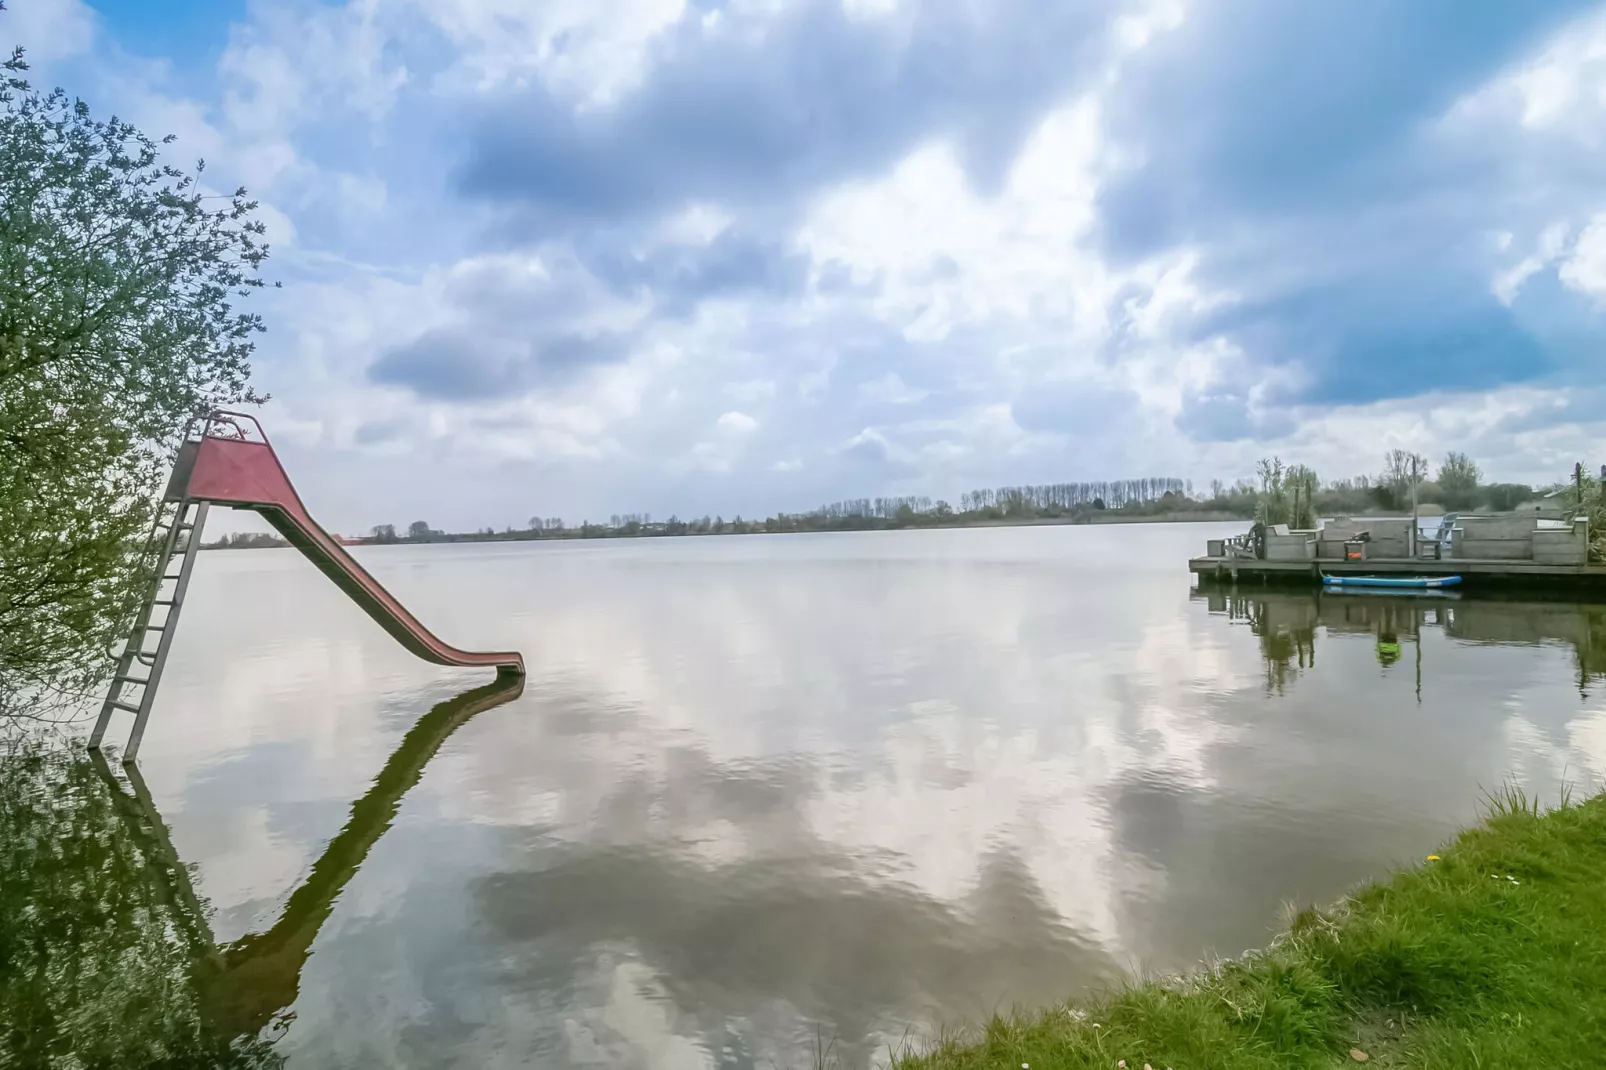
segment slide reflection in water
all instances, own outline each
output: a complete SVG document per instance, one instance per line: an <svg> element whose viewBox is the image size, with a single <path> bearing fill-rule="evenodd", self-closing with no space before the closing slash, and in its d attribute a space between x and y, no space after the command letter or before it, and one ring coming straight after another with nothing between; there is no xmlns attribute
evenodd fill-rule
<svg viewBox="0 0 1606 1070"><path fill-rule="evenodd" d="M89 756L111 794L127 835L134 839L149 861L148 870L163 883L158 892L172 908L177 931L192 954L205 1022L220 1034L235 1037L254 1036L284 1013L296 1000L302 971L313 943L339 895L393 821L403 796L418 782L426 765L452 733L475 715L518 698L524 687L523 676L503 676L437 705L411 728L364 795L353 803L348 820L313 865L307 878L291 895L273 927L220 946L214 941L203 905L191 886L188 870L172 846L168 832L137 769L127 767L127 790L96 751Z"/></svg>

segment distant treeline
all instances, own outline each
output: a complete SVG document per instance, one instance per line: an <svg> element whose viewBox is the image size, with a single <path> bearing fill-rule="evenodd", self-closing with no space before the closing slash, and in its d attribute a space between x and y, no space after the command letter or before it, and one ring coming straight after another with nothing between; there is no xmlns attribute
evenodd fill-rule
<svg viewBox="0 0 1606 1070"><path fill-rule="evenodd" d="M1401 514L1416 504L1460 511L1508 511L1540 494L1527 485L1507 483L1483 484L1480 468L1463 454L1450 453L1436 471L1421 455L1395 450L1385 455L1382 472L1322 482L1311 469L1270 458L1259 463L1256 480L1214 481L1198 494L1190 481L1168 477L977 488L958 495L958 509L947 501L919 495L845 499L799 513L781 513L761 519L712 517L656 519L649 513L613 514L604 522L567 523L560 517L531 516L525 527L449 534L417 519L402 532L390 524L377 525L363 542L376 544L499 541L876 530L1003 524L1260 519L1270 523L1313 525L1318 516ZM287 545L273 535L234 535L207 546L250 547Z"/></svg>
<svg viewBox="0 0 1606 1070"><path fill-rule="evenodd" d="M1158 501L1192 498L1191 482L1169 477L1152 477L1108 482L1085 482L1001 487L994 490L983 489L966 492L959 497L961 513L979 512L994 508L1017 511L1028 508L1039 511L1054 510L1062 512L1084 508L1095 510L1114 509L1145 505Z"/></svg>
<svg viewBox="0 0 1606 1070"><path fill-rule="evenodd" d="M1425 456L1396 448L1385 453L1382 471L1324 482L1304 464L1285 465L1279 457L1264 459L1257 466L1257 481L1240 480L1229 488L1219 481L1211 482L1210 503L1234 514L1252 516L1269 523L1287 523L1296 528L1312 528L1322 516L1408 513L1413 504L1435 506L1454 513L1482 510L1504 513L1536 497L1539 492L1527 485L1510 483L1485 484L1479 466L1463 453L1449 452L1436 470Z"/></svg>
<svg viewBox="0 0 1606 1070"><path fill-rule="evenodd" d="M611 515L606 523L585 521L575 527L556 517L532 516L525 528L485 529L470 533L449 533L433 528L427 521L413 521L402 535L392 524L375 526L369 543L525 540L874 530L1043 521L1084 522L1207 515L1220 520L1222 511L1188 497L1189 482L1168 476L1116 481L1012 486L971 490L959 495L960 508L928 496L887 496L841 500L801 513L781 513L762 519L712 517L656 519L645 513Z"/></svg>
<svg viewBox="0 0 1606 1070"><path fill-rule="evenodd" d="M275 535L264 533L233 533L221 537L213 542L200 544L202 549L248 549L285 547L289 545L287 541Z"/></svg>

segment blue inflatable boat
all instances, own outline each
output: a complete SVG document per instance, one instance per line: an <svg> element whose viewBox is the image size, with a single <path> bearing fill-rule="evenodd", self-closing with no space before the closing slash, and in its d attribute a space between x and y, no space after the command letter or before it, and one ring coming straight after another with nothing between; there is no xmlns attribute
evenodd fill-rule
<svg viewBox="0 0 1606 1070"><path fill-rule="evenodd" d="M1437 589L1459 585L1462 581L1462 577L1458 575L1431 577L1413 577L1405 576L1395 577L1373 576L1334 576L1323 574L1323 585L1339 587L1359 587L1405 589Z"/></svg>

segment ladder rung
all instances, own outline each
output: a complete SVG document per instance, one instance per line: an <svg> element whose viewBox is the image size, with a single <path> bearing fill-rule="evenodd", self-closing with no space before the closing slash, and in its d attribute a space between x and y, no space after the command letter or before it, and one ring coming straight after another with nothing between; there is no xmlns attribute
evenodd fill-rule
<svg viewBox="0 0 1606 1070"><path fill-rule="evenodd" d="M140 708L139 706L129 704L118 701L114 701L109 704L114 708L124 710L129 712L138 713Z"/></svg>
<svg viewBox="0 0 1606 1070"><path fill-rule="evenodd" d="M165 623L160 625L147 623L145 626L145 631L162 631L166 630L167 626Z"/></svg>
<svg viewBox="0 0 1606 1070"><path fill-rule="evenodd" d="M178 604L176 599L159 600L161 599L152 601L152 606L173 606Z"/></svg>
<svg viewBox="0 0 1606 1070"><path fill-rule="evenodd" d="M127 683L148 684L150 679L119 674L112 677L113 682Z"/></svg>

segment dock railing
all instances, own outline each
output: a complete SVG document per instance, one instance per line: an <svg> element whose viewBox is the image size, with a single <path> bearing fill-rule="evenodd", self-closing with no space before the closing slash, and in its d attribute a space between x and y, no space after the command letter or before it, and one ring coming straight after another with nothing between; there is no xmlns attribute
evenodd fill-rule
<svg viewBox="0 0 1606 1070"><path fill-rule="evenodd" d="M1229 558L1245 558L1254 559L1258 557L1258 553L1252 533L1246 533L1242 535L1230 537L1222 540L1222 552L1221 556Z"/></svg>

